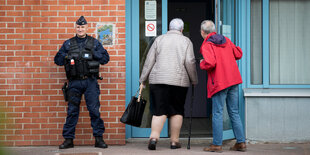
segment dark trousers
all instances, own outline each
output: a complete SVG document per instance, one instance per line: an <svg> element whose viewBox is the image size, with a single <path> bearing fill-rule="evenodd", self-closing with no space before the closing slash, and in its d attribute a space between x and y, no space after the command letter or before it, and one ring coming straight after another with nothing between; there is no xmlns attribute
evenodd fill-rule
<svg viewBox="0 0 310 155"><path fill-rule="evenodd" d="M87 107L91 120L91 125L93 129L93 136L97 137L102 135L103 134L105 129L103 120L100 118L100 114L99 110L100 106L99 97L100 91L97 79L91 78L86 78L88 79L80 80L73 80L69 82L69 87L68 85L69 93L69 97L67 113L66 121L63 128L63 137L66 138L70 138L74 139L75 137L75 131L76 125L78 121L79 116L80 104L82 94L84 94Z"/></svg>

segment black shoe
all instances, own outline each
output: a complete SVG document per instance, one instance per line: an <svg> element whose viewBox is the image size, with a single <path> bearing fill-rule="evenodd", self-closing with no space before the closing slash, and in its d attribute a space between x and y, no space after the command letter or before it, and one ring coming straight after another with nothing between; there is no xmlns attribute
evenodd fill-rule
<svg viewBox="0 0 310 155"><path fill-rule="evenodd" d="M73 140L74 139L65 139L65 140L60 146L59 144L59 149L64 149L73 148L74 147Z"/></svg>
<svg viewBox="0 0 310 155"><path fill-rule="evenodd" d="M176 141L174 145L172 145L172 141L170 144L170 148L172 149L176 149L181 148L181 143L177 142Z"/></svg>
<svg viewBox="0 0 310 155"><path fill-rule="evenodd" d="M156 148L157 140L155 139L151 139L149 140L148 149L151 150L156 150Z"/></svg>
<svg viewBox="0 0 310 155"><path fill-rule="evenodd" d="M102 148L107 148L108 146L104 141L102 137L95 137L95 147Z"/></svg>

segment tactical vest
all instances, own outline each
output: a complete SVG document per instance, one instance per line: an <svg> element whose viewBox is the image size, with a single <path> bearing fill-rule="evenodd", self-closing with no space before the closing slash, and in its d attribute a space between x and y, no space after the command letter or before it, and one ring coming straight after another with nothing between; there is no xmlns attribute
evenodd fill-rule
<svg viewBox="0 0 310 155"><path fill-rule="evenodd" d="M69 80L80 79L78 80L89 78L87 77L99 78L99 69L100 63L97 61L93 59L94 43L94 38L90 36L87 36L85 43L85 47L84 48L80 48L77 42L77 41L76 37L71 38L70 41L70 48L68 52L68 56L65 59L65 68L67 79Z"/></svg>

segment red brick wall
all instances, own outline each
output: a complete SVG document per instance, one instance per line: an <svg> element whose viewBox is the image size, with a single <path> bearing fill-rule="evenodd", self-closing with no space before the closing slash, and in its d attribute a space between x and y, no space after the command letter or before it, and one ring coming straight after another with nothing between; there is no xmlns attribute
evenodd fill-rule
<svg viewBox="0 0 310 155"><path fill-rule="evenodd" d="M67 104L63 99L61 88L66 79L63 67L56 66L53 60L55 55L58 51L64 41L75 35L74 24L80 15L84 15L89 24L88 34L95 36L96 23L100 22L110 22L116 25L115 45L109 47L105 46L110 56L110 61L107 65L101 66L101 73L103 80L99 82L101 90L100 100L101 104L101 116L105 123L106 130L104 135L105 141L109 144L125 144L125 126L118 121L125 108L125 0L0 0L0 103L1 110L5 111L0 113L0 141L6 145L10 146L43 145L58 145L63 141L62 130L66 115ZM87 145L94 144L94 138L92 135L92 129L90 125L90 118L83 98L80 111L80 116L76 130L76 134L75 145Z"/></svg>

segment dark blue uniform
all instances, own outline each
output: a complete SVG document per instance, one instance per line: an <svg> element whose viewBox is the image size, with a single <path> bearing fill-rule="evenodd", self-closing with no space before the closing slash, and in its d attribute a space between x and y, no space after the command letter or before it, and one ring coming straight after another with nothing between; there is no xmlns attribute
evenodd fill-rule
<svg viewBox="0 0 310 155"><path fill-rule="evenodd" d="M84 94L86 103L91 119L91 125L93 129L93 137L101 137L105 129L103 120L100 118L100 114L99 110L100 106L99 97L100 91L98 83L96 77L89 77L82 80L69 80L68 90L69 94L75 94L69 96L69 98L66 122L63 128L63 137L67 139L68 138L75 139L75 128L78 121L80 107L78 106L81 100L82 93ZM96 38L94 41L93 54L94 60L98 61L98 62L103 65L109 62L109 55L100 42ZM70 40L66 40L63 44L59 51L55 56L54 61L57 65L62 66L64 65L64 60L67 55L70 48ZM79 38L76 36L77 43L80 49L85 47L85 42L87 37L83 38ZM71 103L78 103L78 105Z"/></svg>

